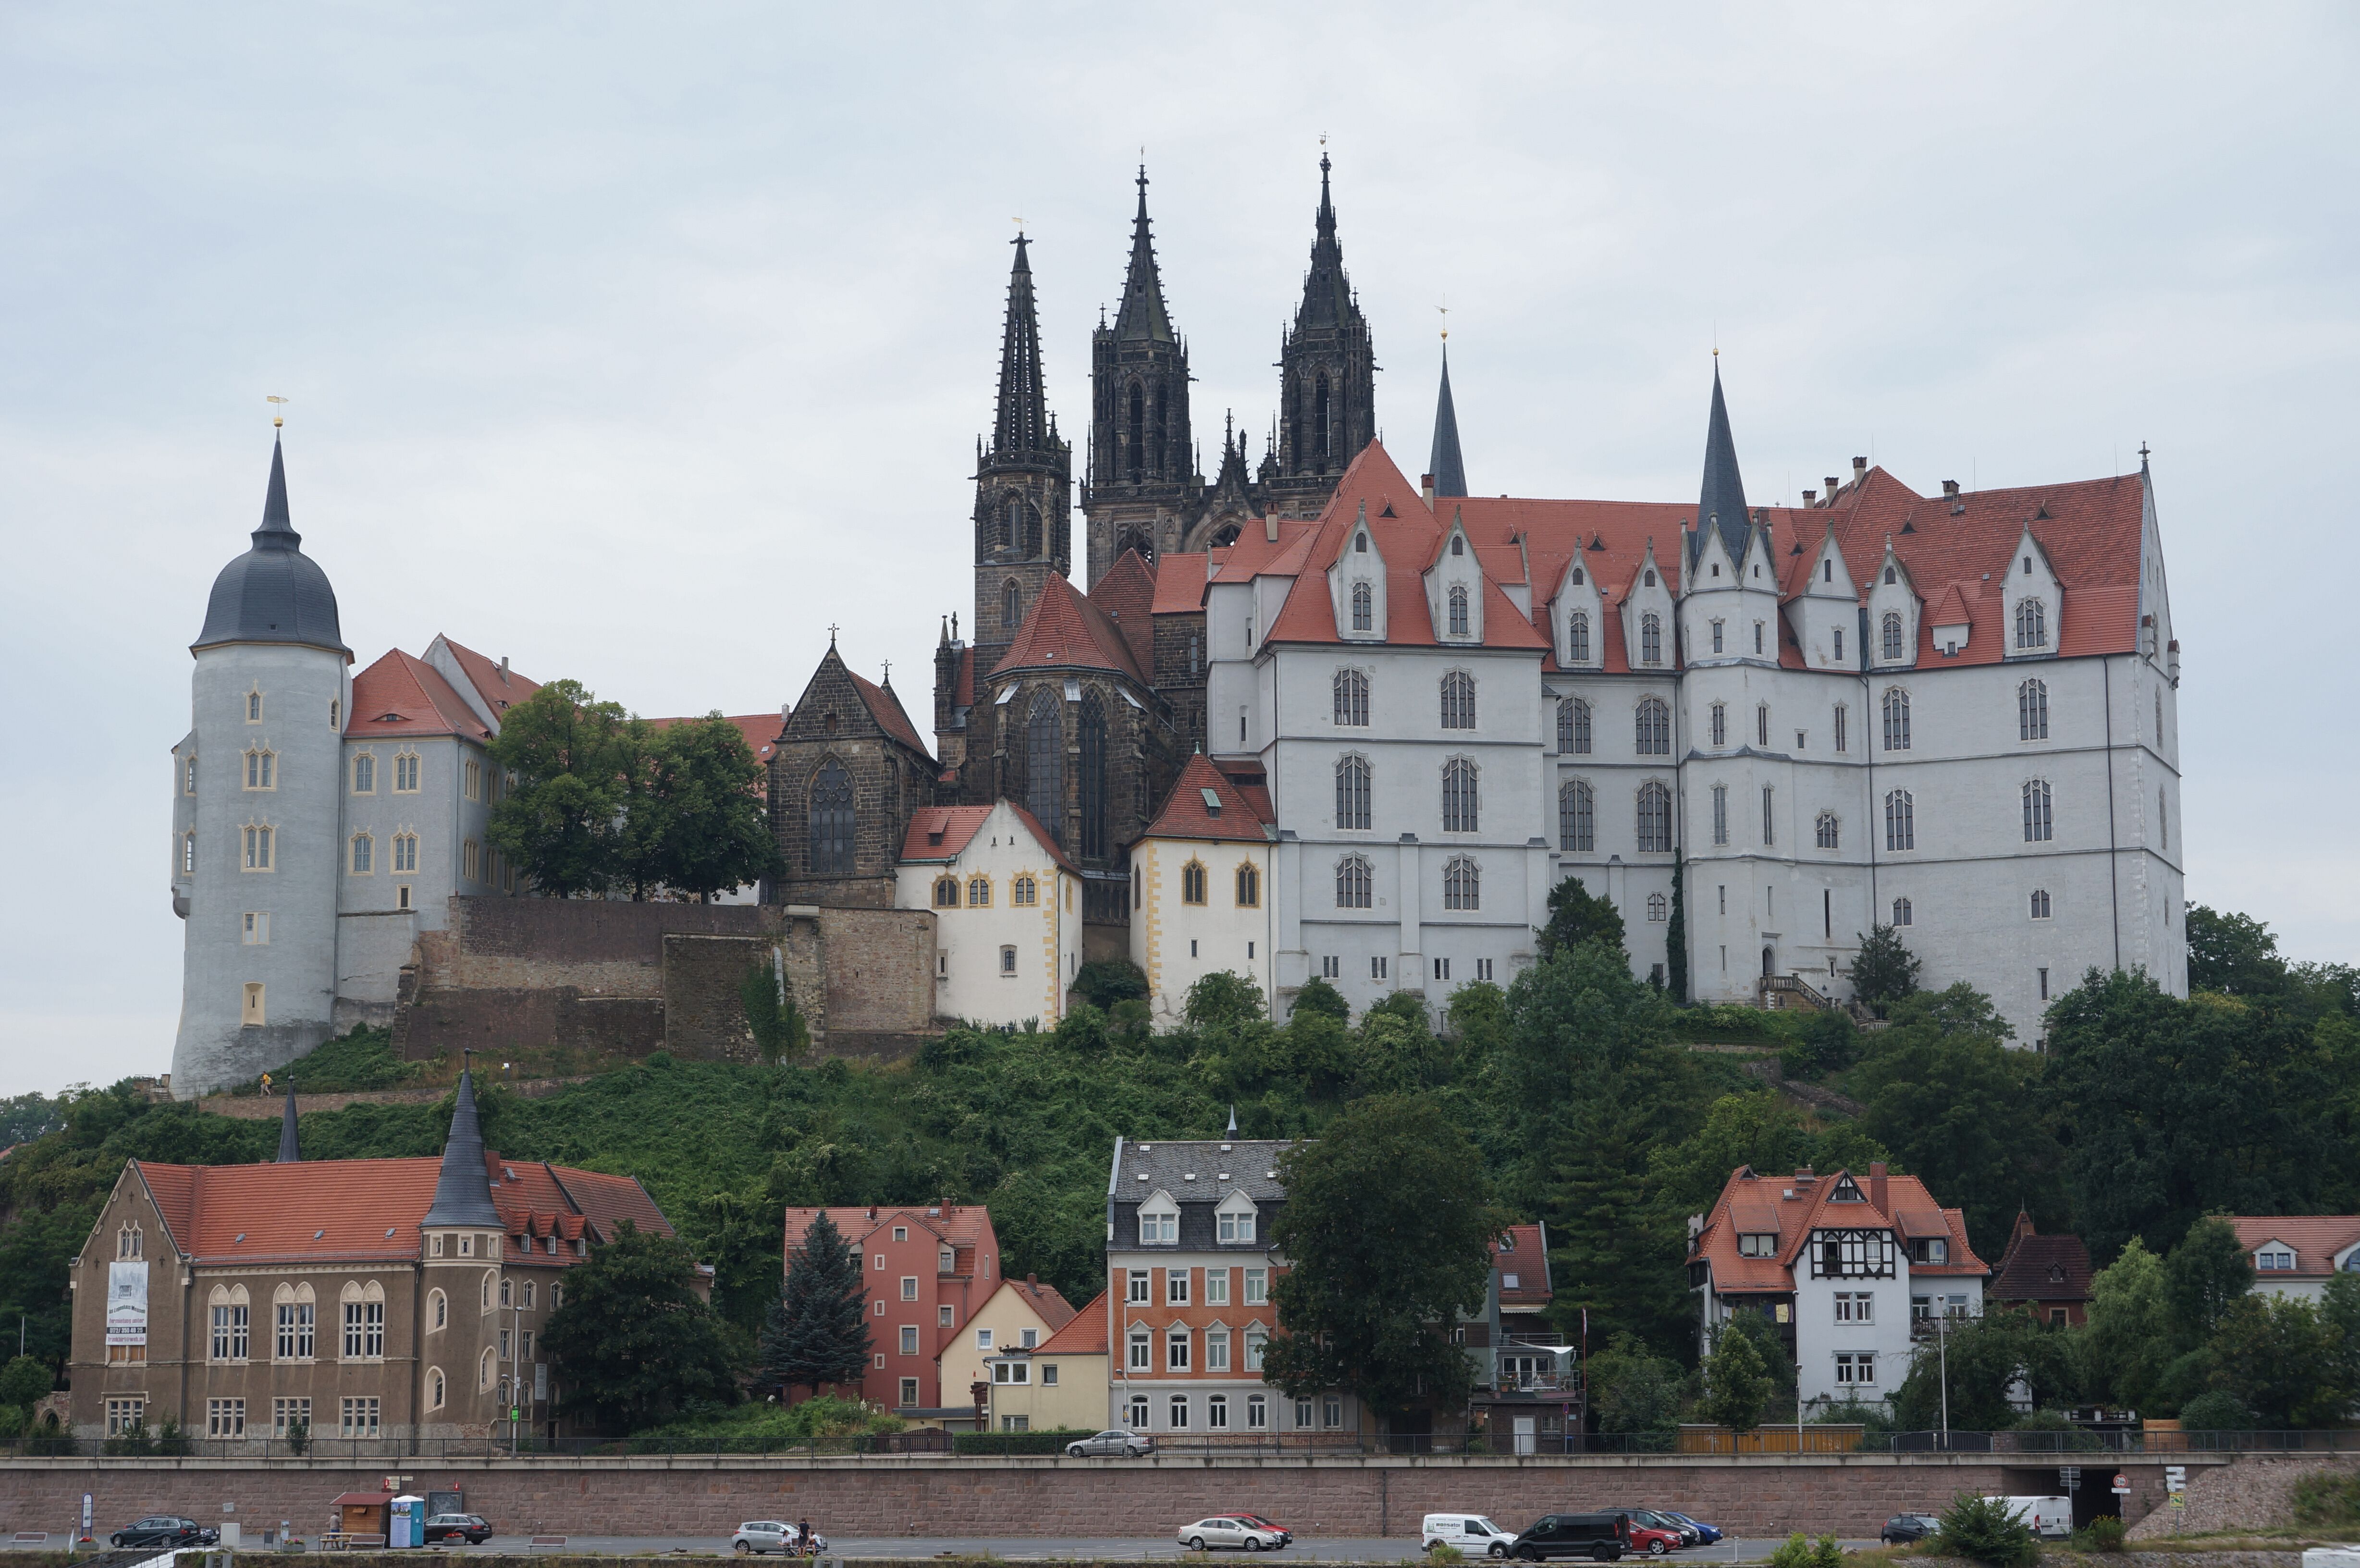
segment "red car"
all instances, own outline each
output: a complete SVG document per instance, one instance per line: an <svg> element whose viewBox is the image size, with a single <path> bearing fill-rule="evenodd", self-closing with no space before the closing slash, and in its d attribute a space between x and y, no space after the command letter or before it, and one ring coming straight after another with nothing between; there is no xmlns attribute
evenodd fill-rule
<svg viewBox="0 0 2360 1568"><path fill-rule="evenodd" d="M1677 1531L1645 1525L1626 1514L1624 1518L1630 1551L1643 1551L1652 1556L1661 1556L1680 1549L1686 1544L1686 1538Z"/></svg>

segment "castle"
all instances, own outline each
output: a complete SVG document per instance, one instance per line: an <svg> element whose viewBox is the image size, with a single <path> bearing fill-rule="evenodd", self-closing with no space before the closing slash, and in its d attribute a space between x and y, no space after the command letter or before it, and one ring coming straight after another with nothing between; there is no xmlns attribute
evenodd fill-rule
<svg viewBox="0 0 2360 1568"><path fill-rule="evenodd" d="M2034 1044L2046 1004L2090 968L2143 967L2175 993L2186 990L2176 705L2179 671L2151 471L1995 491L1919 492L1861 458L1793 507L1749 504L1717 366L1696 503L1470 496L1446 364L1426 473L1412 483L1375 437L1373 339L1348 280L1325 156L1308 272L1280 354L1279 408L1259 463L1232 428L1209 480L1196 462L1186 348L1164 293L1142 174L1120 307L1096 329L1082 510L1087 593L1072 580L1073 462L1044 388L1030 243L1014 242L992 433L977 443L970 607L940 626L929 742L891 686L858 676L833 645L782 718L738 721L770 765L770 811L786 868L759 897L791 909L925 909L937 927L936 1011L1010 1023L1055 1013L1080 962L1131 956L1169 1017L1195 975L1227 967L1255 975L1279 1012L1317 975L1360 1007L1408 988L1439 1009L1459 984L1508 981L1530 962L1551 888L1575 876L1622 910L1633 969L1702 1000L1801 1007L1844 1001L1861 932L1896 926L1936 985L1968 979ZM175 904L190 920L176 1086L235 1080L300 1053L336 1022L389 1006L407 945L450 899L529 892L481 844L497 781L480 750L527 681L441 638L421 660L393 653L347 687L333 593L290 527L278 454L263 528L217 583L195 653L195 729L177 754ZM1007 982L1005 1006L951 966L953 950ZM1008 831L978 827L1005 800Z"/></svg>

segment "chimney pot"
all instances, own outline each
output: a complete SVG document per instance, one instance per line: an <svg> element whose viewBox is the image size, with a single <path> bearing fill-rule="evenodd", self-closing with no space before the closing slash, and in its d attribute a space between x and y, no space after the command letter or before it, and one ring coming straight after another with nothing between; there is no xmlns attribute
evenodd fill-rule
<svg viewBox="0 0 2360 1568"><path fill-rule="evenodd" d="M508 656L501 656L499 666L499 672L501 680L505 682L508 679L509 672L509 660Z"/></svg>
<svg viewBox="0 0 2360 1568"><path fill-rule="evenodd" d="M1265 543L1276 543L1278 539L1278 520L1274 510L1266 514L1263 520L1264 525ZM1365 507L1363 503L1362 512L1364 517Z"/></svg>
<svg viewBox="0 0 2360 1568"><path fill-rule="evenodd" d="M1855 455L1852 460L1854 474L1856 478L1864 476L1868 467L1868 459L1864 456Z"/></svg>
<svg viewBox="0 0 2360 1568"><path fill-rule="evenodd" d="M1825 477L1826 493L1831 504L1841 483L1841 476L1832 474Z"/></svg>
<svg viewBox="0 0 2360 1568"><path fill-rule="evenodd" d="M1946 497L1955 498L1960 494L1960 483L1954 480L1945 480L1942 485L1943 493Z"/></svg>
<svg viewBox="0 0 2360 1568"><path fill-rule="evenodd" d="M1884 1161L1873 1161L1870 1166L1870 1198L1873 1204L1881 1212L1887 1212L1887 1197L1888 1188L1887 1167Z"/></svg>
<svg viewBox="0 0 2360 1568"><path fill-rule="evenodd" d="M1818 491L1808 488L1800 491L1807 508L1816 505Z"/></svg>

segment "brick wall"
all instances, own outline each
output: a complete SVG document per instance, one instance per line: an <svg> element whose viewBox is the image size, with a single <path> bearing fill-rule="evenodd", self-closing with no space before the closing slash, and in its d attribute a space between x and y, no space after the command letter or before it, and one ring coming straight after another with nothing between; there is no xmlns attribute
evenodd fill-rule
<svg viewBox="0 0 2360 1568"><path fill-rule="evenodd" d="M502 1530L623 1535L726 1535L744 1518L807 1516L829 1536L1071 1535L1160 1534L1182 1520L1217 1511L1257 1510L1307 1536L1411 1536L1426 1511L1477 1511L1518 1528L1544 1513L1674 1499L1682 1509L1744 1536L1828 1531L1848 1538L1873 1536L1894 1512L1938 1509L1956 1492L2006 1493L2052 1489L2056 1474L1961 1455L1851 1455L1703 1458L1153 1460L1142 1462L877 1458L785 1462L734 1458L436 1463L421 1457L357 1465L323 1461L0 1460L0 1532L52 1528L78 1514L82 1492L93 1492L101 1530L157 1510L217 1520L226 1501L250 1529L285 1517L314 1533L338 1491L376 1489L396 1469L418 1490L453 1487ZM2119 1467L2160 1491L2160 1460Z"/></svg>

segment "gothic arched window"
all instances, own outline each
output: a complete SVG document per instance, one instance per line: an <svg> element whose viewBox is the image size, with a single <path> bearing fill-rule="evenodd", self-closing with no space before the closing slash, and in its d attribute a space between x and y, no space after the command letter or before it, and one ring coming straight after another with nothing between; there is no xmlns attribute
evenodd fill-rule
<svg viewBox="0 0 2360 1568"><path fill-rule="evenodd" d="M1823 811L1818 814L1816 821L1816 847L1826 849L1835 849L1840 847L1840 821L1833 812Z"/></svg>
<svg viewBox="0 0 2360 1568"><path fill-rule="evenodd" d="M1473 729L1476 725L1476 690L1472 676L1464 671L1451 671L1440 681L1440 726L1447 729Z"/></svg>
<svg viewBox="0 0 2360 1568"><path fill-rule="evenodd" d="M1562 786L1559 792L1559 835L1561 851L1579 853L1594 852L1594 800L1590 785L1585 780L1574 779Z"/></svg>
<svg viewBox="0 0 2360 1568"><path fill-rule="evenodd" d="M1336 825L1340 829L1365 830L1371 827L1371 770L1367 759L1349 755L1338 762L1336 768Z"/></svg>
<svg viewBox="0 0 2360 1568"><path fill-rule="evenodd" d="M1480 809L1480 770L1471 760L1457 757L1445 765L1442 781L1442 823L1444 831L1471 833L1479 831Z"/></svg>
<svg viewBox="0 0 2360 1568"><path fill-rule="evenodd" d="M2044 648L2048 643L2044 601L2038 598L2027 598L2019 602L2015 610L2016 647L2019 651Z"/></svg>
<svg viewBox="0 0 2360 1568"><path fill-rule="evenodd" d="M1323 467L1332 453L1329 386L1326 376L1322 375L1317 378L1315 393L1316 453Z"/></svg>
<svg viewBox="0 0 2360 1568"><path fill-rule="evenodd" d="M1370 863L1364 857L1356 855L1347 856L1338 864L1335 900L1338 909L1370 909L1372 903L1372 876Z"/></svg>
<svg viewBox="0 0 2360 1568"><path fill-rule="evenodd" d="M1338 670L1333 681L1334 723L1339 726L1364 727L1369 724L1369 683L1365 673L1356 670L1346 669Z"/></svg>
<svg viewBox="0 0 2360 1568"><path fill-rule="evenodd" d="M1641 659L1644 664L1653 665L1660 663L1662 659L1662 640L1660 617L1652 612L1642 616L1641 632Z"/></svg>
<svg viewBox="0 0 2360 1568"><path fill-rule="evenodd" d="M1670 853L1672 846L1671 819L1669 792L1661 782L1649 781L1640 789L1637 798L1637 815L1638 850L1644 853Z"/></svg>
<svg viewBox="0 0 2360 1568"><path fill-rule="evenodd" d="M1914 850L1914 796L1907 789L1896 789L1887 794L1885 804L1887 852ZM1908 923L1898 920L1896 924Z"/></svg>
<svg viewBox="0 0 2360 1568"><path fill-rule="evenodd" d="M2048 693L2045 682L2034 678L2022 683L2018 689L2020 740L2049 739L2049 709Z"/></svg>
<svg viewBox="0 0 2360 1568"><path fill-rule="evenodd" d="M1568 618L1568 662L1572 663L1587 663L1590 659L1589 619L1585 612L1576 612Z"/></svg>
<svg viewBox="0 0 2360 1568"><path fill-rule="evenodd" d="M1025 727L1026 807L1057 843L1063 844L1065 822L1062 768L1063 750L1058 699L1050 690L1037 692L1031 705Z"/></svg>
<svg viewBox="0 0 2360 1568"><path fill-rule="evenodd" d="M1670 749L1670 727L1667 705L1659 698L1647 697L1639 703L1635 714L1635 750L1640 756L1668 756Z"/></svg>
<svg viewBox="0 0 2360 1568"><path fill-rule="evenodd" d="M1095 689L1085 695L1081 705L1079 721L1078 788L1081 816L1080 854L1085 857L1102 857L1108 853L1107 771L1107 725L1104 703Z"/></svg>
<svg viewBox="0 0 2360 1568"><path fill-rule="evenodd" d="M1133 484L1140 483L1143 476L1146 438L1144 393L1140 385L1135 382L1130 387L1129 407L1129 477Z"/></svg>
<svg viewBox="0 0 2360 1568"><path fill-rule="evenodd" d="M1883 736L1884 749L1887 751L1906 751L1911 749L1910 696L1905 690L1896 687L1886 690L1882 700Z"/></svg>
<svg viewBox="0 0 2360 1568"><path fill-rule="evenodd" d="M1448 600L1448 626L1450 636L1470 636L1470 604L1468 592L1464 586L1452 586L1449 591ZM1459 543L1459 539L1454 538L1454 544Z"/></svg>
<svg viewBox="0 0 2360 1568"><path fill-rule="evenodd" d="M1166 391L1159 387L1154 397L1153 424L1151 432L1149 471L1160 478L1164 474L1164 456L1168 441Z"/></svg>
<svg viewBox="0 0 2360 1568"><path fill-rule="evenodd" d="M856 816L851 776L840 762L831 757L823 763L811 787L808 822L811 870L814 875L847 875L854 872Z"/></svg>
<svg viewBox="0 0 2360 1568"><path fill-rule="evenodd" d="M1011 495L1006 501L1000 516L998 543L1002 548L1013 548L1021 536L1022 507L1021 500Z"/></svg>
<svg viewBox="0 0 2360 1568"><path fill-rule="evenodd" d="M1889 662L1900 661L1904 656L1904 629L1902 617L1896 613L1887 613L1882 617L1881 627L1882 637L1881 658ZM1894 579L1889 569L1885 577L1888 583Z"/></svg>
<svg viewBox="0 0 2360 1568"><path fill-rule="evenodd" d="M1022 599L1020 584L1011 578L1003 584L1001 595L1001 617L1005 627L1012 633L1021 625Z"/></svg>
<svg viewBox="0 0 2360 1568"><path fill-rule="evenodd" d="M1446 910L1480 910L1480 866L1470 856L1456 856L1447 863L1444 876Z"/></svg>
<svg viewBox="0 0 2360 1568"><path fill-rule="evenodd" d="M1585 754L1589 752L1589 708L1587 702L1576 698L1567 697L1558 701L1557 715L1557 749L1562 755Z"/></svg>
<svg viewBox="0 0 2360 1568"><path fill-rule="evenodd" d="M2053 837L2052 795L2049 784L2045 779L2034 779L2022 786L2023 838L2025 842L2046 842Z"/></svg>
<svg viewBox="0 0 2360 1568"><path fill-rule="evenodd" d="M1351 591L1351 626L1355 632L1365 632L1372 630L1372 593L1370 584L1365 582L1353 583Z"/></svg>

